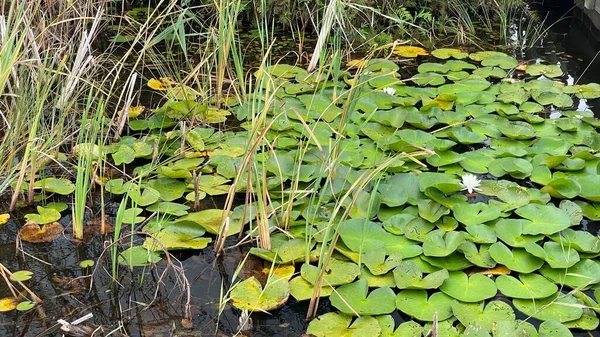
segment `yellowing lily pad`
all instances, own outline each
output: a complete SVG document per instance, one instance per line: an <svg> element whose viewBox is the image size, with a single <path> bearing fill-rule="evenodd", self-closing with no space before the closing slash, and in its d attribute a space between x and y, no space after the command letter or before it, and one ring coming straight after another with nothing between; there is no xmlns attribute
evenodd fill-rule
<svg viewBox="0 0 600 337"><path fill-rule="evenodd" d="M290 294L290 287L287 280L276 275L272 275L267 282L263 289L263 287L258 280L254 277L249 278L235 285L231 291L231 301L233 306L242 310L267 312L282 307L287 301Z"/></svg>
<svg viewBox="0 0 600 337"><path fill-rule="evenodd" d="M401 45L403 46L398 46L394 47L393 52L395 54L404 57L412 58L416 58L418 56L425 56L429 54L425 49L420 47L414 46L409 46Z"/></svg>
<svg viewBox="0 0 600 337"><path fill-rule="evenodd" d="M4 298L0 299L0 312L7 312L16 309L18 302L16 298L10 297L6 297L8 298Z"/></svg>
<svg viewBox="0 0 600 337"><path fill-rule="evenodd" d="M53 240L62 235L64 228L61 224L57 222L49 223L45 224L40 227L37 223L32 222L28 221L20 230L19 233L21 238L25 241L33 243L38 243L49 242Z"/></svg>
<svg viewBox="0 0 600 337"><path fill-rule="evenodd" d="M4 214L0 214L0 225L6 224L10 218L10 214L6 213Z"/></svg>

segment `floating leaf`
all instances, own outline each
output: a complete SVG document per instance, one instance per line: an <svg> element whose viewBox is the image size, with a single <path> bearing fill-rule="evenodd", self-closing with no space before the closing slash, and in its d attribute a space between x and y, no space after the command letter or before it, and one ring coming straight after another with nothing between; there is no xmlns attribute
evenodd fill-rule
<svg viewBox="0 0 600 337"><path fill-rule="evenodd" d="M95 261L93 260L85 260L81 261L80 264L79 264L81 268L89 268L95 265Z"/></svg>
<svg viewBox="0 0 600 337"><path fill-rule="evenodd" d="M552 205L531 204L518 208L515 213L530 221L523 224L523 234L538 234L551 235L567 228L571 225L570 219L567 213L563 210Z"/></svg>
<svg viewBox="0 0 600 337"><path fill-rule="evenodd" d="M492 245L489 250L492 257L496 262L504 265L514 271L525 273L530 273L540 268L544 263L544 261L528 253L524 249L516 248L510 249L502 243L498 242Z"/></svg>
<svg viewBox="0 0 600 337"><path fill-rule="evenodd" d="M463 272L456 271L449 274L449 278L440 286L440 290L446 294L463 302L478 302L495 296L497 291L494 281L487 277L481 274L475 274L468 276Z"/></svg>
<svg viewBox="0 0 600 337"><path fill-rule="evenodd" d="M547 320L549 321L542 322L539 329L540 337L573 337L573 335L566 326L555 320Z"/></svg>
<svg viewBox="0 0 600 337"><path fill-rule="evenodd" d="M20 237L25 241L33 243L41 243L48 242L52 241L62 235L64 231L64 227L60 223L56 222L50 223L45 224L40 227L37 223L31 222L27 222L19 231Z"/></svg>
<svg viewBox="0 0 600 337"><path fill-rule="evenodd" d="M581 317L583 313L583 311L577 299L572 295L560 293L544 299L535 300L527 299L514 299L513 304L518 310L527 315L544 321L551 320L555 320L562 323L575 320Z"/></svg>
<svg viewBox="0 0 600 337"><path fill-rule="evenodd" d="M19 311L26 311L32 309L34 306L35 308L35 303L31 301L23 301L17 304L16 308Z"/></svg>
<svg viewBox="0 0 600 337"><path fill-rule="evenodd" d="M498 288L502 293L504 295L511 298L530 299L539 299L548 297L554 294L558 291L558 287L547 279L541 275L532 273L530 274L525 274L519 273L519 279L509 275L500 275L496 280L496 284Z"/></svg>
<svg viewBox="0 0 600 337"><path fill-rule="evenodd" d="M25 270L20 270L22 271L17 271L11 274L9 278L14 281L25 281L31 279L33 272Z"/></svg>
<svg viewBox="0 0 600 337"><path fill-rule="evenodd" d="M6 297L8 298L1 298L0 301L0 312L7 312L16 309L18 302L16 298L10 297Z"/></svg>
<svg viewBox="0 0 600 337"><path fill-rule="evenodd" d="M334 312L330 312L318 317L309 323L307 330L307 334L313 335L317 337L329 337L333 336L356 337L378 337L381 332L381 328L378 322L375 318L367 316L358 318L352 323L352 317L342 314Z"/></svg>
<svg viewBox="0 0 600 337"><path fill-rule="evenodd" d="M395 54L403 57L414 58L418 56L424 56L428 55L428 52L424 49L420 47L412 46L400 45L402 46L398 46L394 47L393 52Z"/></svg>
<svg viewBox="0 0 600 337"><path fill-rule="evenodd" d="M50 193L54 193L62 195L69 195L75 191L75 185L69 180L65 178L57 178L52 177L38 180L34 183L34 187L43 189L45 191Z"/></svg>
<svg viewBox="0 0 600 337"><path fill-rule="evenodd" d="M323 275L322 286L337 286L351 283L360 273L360 269L356 263L342 261L335 259L331 259L327 266L326 271ZM303 264L301 268L301 276L312 285L316 284L319 277L319 271L317 267L309 264Z"/></svg>
<svg viewBox="0 0 600 337"><path fill-rule="evenodd" d="M401 289L437 289L449 277L448 271L444 269L431 273L424 277L419 267L412 261L406 261L394 269L393 275L397 287Z"/></svg>
<svg viewBox="0 0 600 337"><path fill-rule="evenodd" d="M563 72L559 65L554 65L532 64L527 66L526 73L532 76L538 76L543 75L546 77L550 78L562 76Z"/></svg>
<svg viewBox="0 0 600 337"><path fill-rule="evenodd" d="M392 254L386 258L385 248L379 248L377 249L370 250L364 253L361 260L373 275L381 275L385 274L396 267L402 263L402 254Z"/></svg>
<svg viewBox="0 0 600 337"><path fill-rule="evenodd" d="M312 285L301 276L298 276L290 280L290 292L293 297L298 301L308 300L313 296L314 292L314 286ZM330 286L325 286L321 288L319 293L320 297L328 297L334 292L334 288Z"/></svg>
<svg viewBox="0 0 600 337"><path fill-rule="evenodd" d="M119 263L128 266L132 267L145 266L156 263L161 260L160 255L156 252L150 251L145 248L141 246L134 246L127 249L119 254L118 259Z"/></svg>
<svg viewBox="0 0 600 337"><path fill-rule="evenodd" d="M468 326L472 324L478 324L489 331L493 331L497 322L506 321L514 321L516 317L514 312L510 305L501 301L491 301L484 306L484 302L474 303L464 303L454 300L451 304L452 310L454 315L464 326Z"/></svg>
<svg viewBox="0 0 600 337"><path fill-rule="evenodd" d="M446 320L452 316L452 311L451 304L453 299L447 295L441 292L434 292L429 298L426 290L401 290L396 297L396 307L404 313L421 321L430 322L434 321L434 317L437 313L437 319L440 321Z"/></svg>
<svg viewBox="0 0 600 337"><path fill-rule="evenodd" d="M395 323L394 318L390 315L384 315L376 317L382 329L381 333L379 337L420 337L423 332L423 327L419 324L413 321L404 322L398 326L398 327L394 332Z"/></svg>
<svg viewBox="0 0 600 337"><path fill-rule="evenodd" d="M458 49L452 48L441 48L432 51L431 54L432 55L437 58L442 59L446 59L450 58L459 59L459 60L468 57L469 54Z"/></svg>
<svg viewBox="0 0 600 337"><path fill-rule="evenodd" d="M40 206L37 206L37 210L39 214L32 213L24 215L28 222L32 222L36 224L46 224L55 222L61 218L60 212L53 208L49 208Z"/></svg>
<svg viewBox="0 0 600 337"><path fill-rule="evenodd" d="M10 214L6 213L4 214L0 214L0 225L6 224L10 218Z"/></svg>
<svg viewBox="0 0 600 337"><path fill-rule="evenodd" d="M231 291L231 301L233 306L242 310L255 311L259 311L263 312L277 309L281 307L287 302L290 292L290 287L287 280L273 274L268 280L264 288L255 277L251 277L234 285Z"/></svg>
<svg viewBox="0 0 600 337"><path fill-rule="evenodd" d="M377 288L368 295L368 285L366 280L359 280L355 282L338 287L334 293L330 296L331 304L343 313L350 315L379 315L392 313L396 309L395 304L395 293L388 287Z"/></svg>

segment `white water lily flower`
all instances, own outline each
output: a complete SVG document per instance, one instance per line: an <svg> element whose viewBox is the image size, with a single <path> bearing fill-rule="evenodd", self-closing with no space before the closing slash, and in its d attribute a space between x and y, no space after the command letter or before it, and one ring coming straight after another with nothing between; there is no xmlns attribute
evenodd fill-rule
<svg viewBox="0 0 600 337"><path fill-rule="evenodd" d="M469 173L462 176L462 182L459 184L463 187L462 190L467 190L469 194L475 191L480 191L482 190L478 188L481 182L481 180L477 178L478 177L474 175Z"/></svg>
<svg viewBox="0 0 600 337"><path fill-rule="evenodd" d="M388 94L390 95L394 95L396 93L396 89L392 87L384 87L383 90L383 92Z"/></svg>
<svg viewBox="0 0 600 337"><path fill-rule="evenodd" d="M573 86L574 84L574 78L570 75L568 75L568 77L566 81L567 82L567 86Z"/></svg>

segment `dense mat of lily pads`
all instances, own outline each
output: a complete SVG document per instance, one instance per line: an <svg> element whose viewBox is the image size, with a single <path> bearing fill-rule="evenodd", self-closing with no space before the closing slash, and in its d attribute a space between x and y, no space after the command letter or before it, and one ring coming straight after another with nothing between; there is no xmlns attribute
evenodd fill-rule
<svg viewBox="0 0 600 337"><path fill-rule="evenodd" d="M223 122L232 111L247 131L260 121L251 116L267 108L269 127L253 161L253 180L262 174L274 210L292 199L292 212L277 212L268 221L272 228L271 251L253 247L251 253L275 263L265 285L254 277L239 282L230 293L232 302L238 309L270 311L282 306L291 294L299 302L311 298L320 275L317 265L323 244L336 239L335 252L327 264L319 296L328 296L335 311L312 320L307 331L316 336L425 336L437 319L439 336L570 336L572 331L597 329L600 292L600 239L584 229L589 222L600 220L599 122L580 100L600 98L600 85L566 83L560 66L541 63L521 64L514 58L499 52L468 53L453 49L438 49L429 54L419 47L398 46L394 51L396 60L378 59L351 62L347 71L315 74L295 66L275 65L255 73L266 95L218 108L197 102L195 90L163 80L154 80L148 85L164 92L168 101L147 118L135 118L141 111L130 113L130 128L142 135L125 137L109 148L110 157L118 166L160 154L173 159L157 168L150 165L138 166L131 173L141 178L128 181L118 178L106 182L106 190L117 195L127 193L137 206L126 210L125 222L142 222L148 214L158 213L144 228L153 235L142 245L120 254L123 264L141 265L158 260L161 249L203 249L219 230L224 210L212 209L190 212L191 201L228 192L250 147L248 131L224 132L207 127L170 129L185 117L212 123ZM253 208L238 207L229 215L229 235L238 234L248 220L257 218ZM407 320L397 327L390 314L400 311ZM372 172L372 179L357 189L354 184ZM248 189L247 179L239 180L238 193ZM537 328L528 321L529 316L542 322Z"/></svg>

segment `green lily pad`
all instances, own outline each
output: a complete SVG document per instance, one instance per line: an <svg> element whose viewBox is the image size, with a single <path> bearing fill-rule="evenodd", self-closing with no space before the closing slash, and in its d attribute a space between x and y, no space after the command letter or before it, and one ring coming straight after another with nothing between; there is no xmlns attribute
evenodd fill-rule
<svg viewBox="0 0 600 337"><path fill-rule="evenodd" d="M456 220L468 226L469 225L481 224L499 218L502 214L500 209L496 207L490 206L484 203L477 203L473 204L465 203L456 206L453 211Z"/></svg>
<svg viewBox="0 0 600 337"><path fill-rule="evenodd" d="M563 72L559 65L554 65L532 64L527 66L526 73L532 76L538 76L543 75L549 78L558 77L563 75Z"/></svg>
<svg viewBox="0 0 600 337"><path fill-rule="evenodd" d="M427 238L423 242L423 252L425 256L436 257L444 257L453 253L465 240L464 232L455 231L447 232L443 230L435 230L430 232Z"/></svg>
<svg viewBox="0 0 600 337"><path fill-rule="evenodd" d="M564 199L569 199L573 198L577 196L581 193L582 188L580 184L576 180L568 178L559 178L551 181L545 186L540 191L550 194L552 197Z"/></svg>
<svg viewBox="0 0 600 337"><path fill-rule="evenodd" d="M183 221L191 221L196 223L203 227L206 231L210 233L215 235L219 234L223 219L224 211L220 209L208 209L197 212L189 213L186 215L179 218L176 222ZM229 228L227 234L230 235L234 235L240 232L242 226L242 222L241 218L231 217L232 214L230 212Z"/></svg>
<svg viewBox="0 0 600 337"><path fill-rule="evenodd" d="M495 296L497 291L494 281L482 274L474 274L469 277L464 272L456 271L454 272L450 272L449 277L440 287L440 290L446 294L461 301L470 303L474 302L478 302Z"/></svg>
<svg viewBox="0 0 600 337"><path fill-rule="evenodd" d="M573 337L573 335L569 329L569 328L564 325L558 321L554 320L549 320L541 323L540 325L539 332L539 337Z"/></svg>
<svg viewBox="0 0 600 337"><path fill-rule="evenodd" d="M535 204L531 204L518 208L515 213L524 218L529 220L529 222L523 224L523 233L536 235L537 234L551 235L567 228L571 225L571 221L567 212L550 204L545 205Z"/></svg>
<svg viewBox="0 0 600 337"><path fill-rule="evenodd" d="M499 55L494 55L485 58L481 61L481 65L485 67L498 67L504 69L510 69L514 68L518 65L518 61L514 58L509 56Z"/></svg>
<svg viewBox="0 0 600 337"><path fill-rule="evenodd" d="M528 274L519 273L519 279L509 275L501 275L496 278L496 284L498 288L502 293L504 295L510 298L531 299L539 299L546 298L554 294L558 291L558 287L543 276L534 273Z"/></svg>
<svg viewBox="0 0 600 337"><path fill-rule="evenodd" d="M302 301L309 300L313 296L314 292L314 286L312 285L301 276L297 276L290 280L289 284L290 286L290 294L298 301ZM319 296L322 297L328 297L334 292L334 288L330 286L325 286L320 289Z"/></svg>
<svg viewBox="0 0 600 337"><path fill-rule="evenodd" d="M308 324L307 334L313 335L317 337L328 337L332 336L349 337L379 337L382 330L379 323L375 318L367 316L358 318L352 323L352 317L344 314L334 312L330 312L320 316L315 319Z"/></svg>
<svg viewBox="0 0 600 337"><path fill-rule="evenodd" d="M492 257L496 262L505 266L511 270L523 273L530 273L540 268L544 263L544 261L528 253L524 249L516 248L510 249L502 243L498 242L493 244L490 247L489 251Z"/></svg>
<svg viewBox="0 0 600 337"><path fill-rule="evenodd" d="M476 52L469 54L469 58L472 60L477 61L482 61L487 58L492 57L504 56L508 56L508 55L502 52L494 51L478 51L480 52Z"/></svg>
<svg viewBox="0 0 600 337"><path fill-rule="evenodd" d="M406 261L395 268L393 273L396 286L400 289L436 289L449 277L448 271L444 269L433 272L424 277L422 272L415 262L411 261Z"/></svg>
<svg viewBox="0 0 600 337"><path fill-rule="evenodd" d="M365 252L362 257L362 261L372 274L376 276L386 274L391 270L395 268L402 263L402 254L392 254L386 258L385 248L378 248Z"/></svg>
<svg viewBox="0 0 600 337"><path fill-rule="evenodd" d="M252 311L259 311L263 312L277 309L283 306L287 301L290 294L290 287L288 281L284 278L272 274L267 281L266 285L263 287L255 277L251 277L234 285L230 296L232 305L238 309Z"/></svg>
<svg viewBox="0 0 600 337"><path fill-rule="evenodd" d="M583 311L578 300L573 295L558 293L559 294L543 299L536 300L528 299L514 299L513 304L519 311L527 315L544 321L553 320L560 322L566 322L575 320L581 317L583 313Z"/></svg>
<svg viewBox="0 0 600 337"><path fill-rule="evenodd" d="M445 65L444 64L428 62L424 62L424 63L419 64L418 69L417 69L419 73L436 73L443 74L447 73L450 69Z"/></svg>
<svg viewBox="0 0 600 337"><path fill-rule="evenodd" d="M437 292L428 297L426 290L401 290L396 297L396 307L404 313L421 321L430 322L434 321L434 317L437 313L437 320L442 321L452 317L452 311L451 304L453 299L447 295L441 292Z"/></svg>
<svg viewBox="0 0 600 337"><path fill-rule="evenodd" d="M395 304L395 294L391 288L387 287L377 288L368 295L368 284L366 280L360 280L347 284L337 288L335 292L329 297L332 305L343 313L350 315L379 315L392 313L396 309Z"/></svg>
<svg viewBox="0 0 600 337"><path fill-rule="evenodd" d="M382 329L381 333L378 337L421 337L423 331L423 327L419 324L413 321L409 321L401 323L394 331L395 323L394 318L390 315L383 315L376 317Z"/></svg>
<svg viewBox="0 0 600 337"><path fill-rule="evenodd" d="M180 180L169 178L160 178L151 180L146 185L159 193L162 200L167 201L173 201L182 197L186 190L186 184Z"/></svg>
<svg viewBox="0 0 600 337"><path fill-rule="evenodd" d="M69 180L65 178L58 178L50 177L44 179L38 180L34 183L34 187L43 189L46 192L50 193L54 193L62 195L69 195L75 191L75 185Z"/></svg>
<svg viewBox="0 0 600 337"><path fill-rule="evenodd" d="M399 253L404 258L408 258L420 255L422 252L421 246L416 245L414 241L408 239L404 236L391 234L384 229L377 223L360 219L352 219L342 222L340 229L340 236L343 242L354 252L367 252L370 250L384 247L387 255Z"/></svg>
<svg viewBox="0 0 600 337"><path fill-rule="evenodd" d="M454 300L451 304L452 310L454 315L464 326L468 326L472 324L480 325L488 331L493 331L497 322L504 321L514 321L516 317L514 312L510 305L501 301L491 301L484 306L484 302L474 303L464 303Z"/></svg>
<svg viewBox="0 0 600 337"><path fill-rule="evenodd" d="M437 58L442 59L447 59L451 58L458 59L462 59L466 58L470 55L469 54L458 49L452 48L441 48L431 51L431 55L432 55Z"/></svg>
<svg viewBox="0 0 600 337"><path fill-rule="evenodd" d="M524 248L528 243L535 242L542 240L545 237L542 235L525 235L523 232L523 226L527 224L527 220L517 219L502 219L494 225L496 234L499 238L511 247L515 247Z"/></svg>
<svg viewBox="0 0 600 337"><path fill-rule="evenodd" d="M423 86L438 86L444 84L446 80L443 76L437 73L429 72L425 73L422 73L416 74L412 76L411 81L418 85Z"/></svg>
<svg viewBox="0 0 600 337"><path fill-rule="evenodd" d="M489 245L480 245L479 248L473 242L469 241L465 241L458 249L459 252L462 252L467 260L477 266L483 268L493 268L496 266L496 262L491 256L489 252Z"/></svg>
<svg viewBox="0 0 600 337"><path fill-rule="evenodd" d="M341 261L337 259L331 259L327 266L326 272L323 275L323 279L322 286L337 286L351 283L360 273L360 268L356 263ZM304 263L301 268L301 276L312 285L316 284L320 275L319 272L318 267Z"/></svg>
<svg viewBox="0 0 600 337"><path fill-rule="evenodd" d="M187 221L185 222L178 222L160 231L152 237L148 237L144 242L143 247L152 251L161 251L165 249L169 250L192 249L204 249L212 240L211 238L201 237L205 234L205 229L194 222Z"/></svg>
<svg viewBox="0 0 600 337"><path fill-rule="evenodd" d="M497 67L482 67L473 71L473 75L480 77L484 79L488 78L492 78L501 79L506 77L507 76L507 72L501 68Z"/></svg>
<svg viewBox="0 0 600 337"><path fill-rule="evenodd" d="M281 232L277 234L271 235L271 250L267 250L262 248L254 247L250 248L250 253L270 262L275 262L281 264L285 264L304 261L307 249L307 248L311 249L315 246L313 242L307 246L307 242L303 239L291 239Z"/></svg>
<svg viewBox="0 0 600 337"><path fill-rule="evenodd" d="M535 256L544 260L553 268L569 268L581 260L576 250L570 247L566 247L559 243L555 242L546 242L541 246L530 242L525 247L526 251Z"/></svg>
<svg viewBox="0 0 600 337"><path fill-rule="evenodd" d="M588 259L583 259L573 266L567 269L554 269L549 266L545 266L540 269L540 273L557 284L567 286L574 289L586 289L600 282L600 264L594 260Z"/></svg>
<svg viewBox="0 0 600 337"><path fill-rule="evenodd" d="M560 243L562 246L572 248L580 252L587 253L595 254L600 253L600 238L586 231L577 231L569 228L551 236L550 238L554 241Z"/></svg>
<svg viewBox="0 0 600 337"><path fill-rule="evenodd" d="M150 251L145 248L141 246L133 246L120 253L118 257L118 262L123 265L134 267L146 266L157 262L161 260L159 253L152 251Z"/></svg>
<svg viewBox="0 0 600 337"><path fill-rule="evenodd" d="M35 223L39 225L52 223L59 220L61 216L60 212L53 208L48 208L41 206L37 206L36 208L39 214L34 213L26 214L25 217L28 221Z"/></svg>

